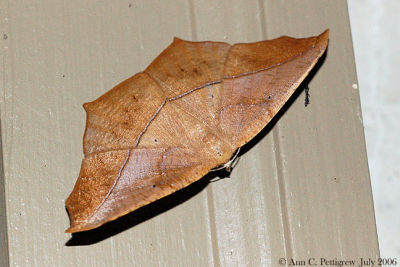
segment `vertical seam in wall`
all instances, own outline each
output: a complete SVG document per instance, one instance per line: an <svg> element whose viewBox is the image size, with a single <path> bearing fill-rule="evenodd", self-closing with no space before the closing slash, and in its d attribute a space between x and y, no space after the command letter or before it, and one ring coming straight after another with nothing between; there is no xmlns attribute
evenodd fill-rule
<svg viewBox="0 0 400 267"><path fill-rule="evenodd" d="M93 8L96 14L95 18L96 20L96 38L98 39L97 48L98 57L100 61L100 63L98 67L99 71L98 73L99 73L101 83L100 84L102 91L104 91L107 87L105 83L106 79L105 78L105 63L104 65L105 59L105 49L103 40L106 40L103 33L103 20L104 18L100 16L97 16L97 14L101 14L100 10L97 10L103 7L101 6L103 5L97 5Z"/></svg>
<svg viewBox="0 0 400 267"><path fill-rule="evenodd" d="M266 21L265 8L263 0L258 0L260 13L261 31L262 38L265 39L266 39L268 35L266 25Z"/></svg>
<svg viewBox="0 0 400 267"><path fill-rule="evenodd" d="M219 256L218 241L217 237L216 220L214 205L213 193L212 189L209 185L206 190L207 194L206 193L207 199L207 203L209 214L209 219L211 235L212 249L213 260L214 266L221 266Z"/></svg>
<svg viewBox="0 0 400 267"><path fill-rule="evenodd" d="M213 193L212 189L209 185L206 189L206 193L207 207L209 215L209 220L211 241L213 262L213 266L221 266L219 255L218 243L217 234L216 219L214 205ZM196 25L195 12L193 0L189 0L189 7L190 25L192 37L192 41L198 41L197 36L197 29Z"/></svg>
<svg viewBox="0 0 400 267"><path fill-rule="evenodd" d="M283 234L285 245L285 258L288 259L293 257L292 248L292 242L290 233L289 222L288 208L287 207L285 184L283 171L282 156L279 139L279 125L276 125L272 131L273 142L275 146L274 152L275 162L276 167L277 171L278 188L279 192L278 194L281 211L281 216L283 227Z"/></svg>
<svg viewBox="0 0 400 267"><path fill-rule="evenodd" d="M278 183L278 194L281 213L282 224L283 228L283 232L285 255L284 255L286 259L292 257L292 242L291 238L288 217L289 219L286 197L285 185L283 169L282 158L282 152L280 147L279 136L279 123L272 130L272 139L275 149L273 149L274 153L276 172ZM265 9L264 0L258 0L260 12L261 30L261 34L263 39L268 39L268 34L266 22L266 18L267 18Z"/></svg>
<svg viewBox="0 0 400 267"><path fill-rule="evenodd" d="M198 41L197 38L197 33L196 29L197 29L195 20L195 16L194 5L193 0L189 1L189 7L190 25L192 37L192 41Z"/></svg>
<svg viewBox="0 0 400 267"><path fill-rule="evenodd" d="M9 266L10 262L9 251L10 251L9 246L7 213L6 180L3 162L4 159L2 134L1 119L0 120L0 266L3 267ZM0 108L0 115L2 115L4 111L1 108L6 105L6 101L5 97L7 84L7 64L6 66L7 58L11 55L10 50L12 46L11 39L9 39L10 46L7 50L3 47L1 48L4 52L1 57L3 68L3 73L2 88L3 86L2 99L3 103ZM5 18L8 18L9 12L9 2L8 0L3 10L4 16L0 22L1 36L3 40L3 34L7 34L9 38L13 38L11 31L11 27L9 23Z"/></svg>
<svg viewBox="0 0 400 267"><path fill-rule="evenodd" d="M12 24L9 19L7 22L8 30L9 49L3 54L4 66L4 78L8 75L6 67L7 61L8 56L10 73L9 75L10 85L8 90L7 85L7 81L2 82L5 84L3 90L3 103L4 111L2 110L1 112L6 112L2 118L6 118L4 123L6 131L5 139L5 143L9 144L7 147L6 153L8 157L7 159L6 166L10 166L11 164L13 148L14 128L15 120L7 117L8 110L11 109L11 114L14 115L15 108L14 101L14 93L13 89L15 82L14 53L9 51L13 51L14 45L14 39L12 33ZM9 2L8 0L5 14L9 15ZM7 90L11 91L8 97ZM4 163L4 156L2 159L2 163ZM3 18L2 23L6 23ZM6 99L10 97L10 100L6 100ZM7 108L8 105L11 108ZM0 114L3 115L3 113Z"/></svg>
<svg viewBox="0 0 400 267"><path fill-rule="evenodd" d="M0 162L0 234L1 232L0 239L0 266L9 266L9 256L8 235L7 219L6 204L5 180L5 175L3 165L3 155L2 144L1 125L0 121L0 157L1 155Z"/></svg>

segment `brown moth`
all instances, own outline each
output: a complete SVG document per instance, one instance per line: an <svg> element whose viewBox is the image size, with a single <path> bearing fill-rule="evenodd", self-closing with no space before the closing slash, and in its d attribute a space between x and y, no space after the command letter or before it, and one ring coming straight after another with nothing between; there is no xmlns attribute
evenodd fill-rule
<svg viewBox="0 0 400 267"><path fill-rule="evenodd" d="M191 42L176 38L145 70L124 81L94 101L83 105L88 115L83 142L84 156L78 180L66 203L71 226L65 231L71 233L93 229L176 191L200 179L212 169L227 163L238 148L244 145L261 131L280 109L311 70L327 48L329 31L327 30L319 36L301 39L284 36L276 39L252 43L231 45L220 42Z"/></svg>

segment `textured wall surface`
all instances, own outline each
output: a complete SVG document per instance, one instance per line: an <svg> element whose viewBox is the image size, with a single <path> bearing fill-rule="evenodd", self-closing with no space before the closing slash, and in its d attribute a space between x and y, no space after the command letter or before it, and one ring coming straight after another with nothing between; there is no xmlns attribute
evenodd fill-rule
<svg viewBox="0 0 400 267"><path fill-rule="evenodd" d="M358 78L359 82L361 102L366 139L368 157L374 201L381 257L400 257L400 163L400 90L399 86L400 82L400 30L399 23L400 1L396 0L349 0L349 9Z"/></svg>

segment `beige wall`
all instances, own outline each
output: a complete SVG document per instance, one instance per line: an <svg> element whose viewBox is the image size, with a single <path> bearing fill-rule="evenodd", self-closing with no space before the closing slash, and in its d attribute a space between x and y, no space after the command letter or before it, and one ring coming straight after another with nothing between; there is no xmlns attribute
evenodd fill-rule
<svg viewBox="0 0 400 267"><path fill-rule="evenodd" d="M280 258L305 260L310 257L323 257L344 259L375 258L379 255L364 139L357 83L346 1L297 0L171 1L150 0L136 1L52 1L46 0L12 1L1 0L0 30L9 37L1 39L0 100L7 221L0 221L0 233L8 232L10 266L174 266L276 266ZM85 119L82 103L92 100L119 82L144 69L176 36L192 40L215 40L231 42L249 42L277 37L283 34L299 37L319 34L327 28L331 29L329 49L323 63L310 80L311 104L304 107L304 91L299 91L280 115L279 119L249 145L230 178L209 184L206 178L172 197L157 203L141 213L133 213L121 220L92 232L73 236L63 233L69 225L64 203L75 182L82 158L82 141Z"/></svg>

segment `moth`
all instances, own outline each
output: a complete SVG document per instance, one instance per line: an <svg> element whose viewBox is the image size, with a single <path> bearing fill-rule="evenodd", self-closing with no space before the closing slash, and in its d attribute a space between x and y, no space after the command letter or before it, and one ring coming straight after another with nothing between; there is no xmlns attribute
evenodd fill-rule
<svg viewBox="0 0 400 267"><path fill-rule="evenodd" d="M143 71L122 82L92 102L83 104L87 114L87 120L83 143L84 158L82 162L80 173L72 192L66 201L71 226L65 232L72 233L93 229L187 186L201 178L214 168L227 165L235 151L256 136L268 123L286 102L323 54L328 44L329 29L318 36L300 39L283 36L276 39L250 43L231 44L210 41L200 42L185 41L177 38Z"/></svg>

